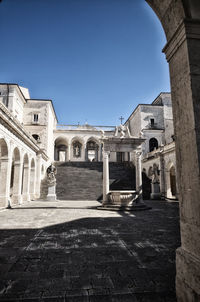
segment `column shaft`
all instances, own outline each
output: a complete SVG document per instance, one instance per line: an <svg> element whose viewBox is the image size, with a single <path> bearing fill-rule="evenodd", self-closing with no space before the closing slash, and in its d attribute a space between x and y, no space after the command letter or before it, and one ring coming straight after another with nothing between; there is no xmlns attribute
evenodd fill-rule
<svg viewBox="0 0 200 302"><path fill-rule="evenodd" d="M104 151L103 156L103 204L107 202L108 201L109 185L109 153Z"/></svg>

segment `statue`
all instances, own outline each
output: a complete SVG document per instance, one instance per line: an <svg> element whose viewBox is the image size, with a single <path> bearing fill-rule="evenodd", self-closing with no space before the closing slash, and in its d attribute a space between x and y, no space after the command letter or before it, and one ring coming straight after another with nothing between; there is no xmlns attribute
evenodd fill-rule
<svg viewBox="0 0 200 302"><path fill-rule="evenodd" d="M75 146L75 154L78 158L79 154L79 147L77 146Z"/></svg>
<svg viewBox="0 0 200 302"><path fill-rule="evenodd" d="M77 143L74 143L73 148L73 153L74 157L79 158L77 157L81 157L81 144L79 142L75 142Z"/></svg>
<svg viewBox="0 0 200 302"><path fill-rule="evenodd" d="M56 183L56 176L55 178L56 172L57 174L56 168L52 163L47 169L47 182L49 186L54 186Z"/></svg>
<svg viewBox="0 0 200 302"><path fill-rule="evenodd" d="M149 172L148 174L149 178L151 178L152 185L153 184L159 183L159 170L157 164L154 163L153 165L154 166L149 168Z"/></svg>
<svg viewBox="0 0 200 302"><path fill-rule="evenodd" d="M105 138L105 134L104 130L100 130L101 134L101 137L102 139Z"/></svg>
<svg viewBox="0 0 200 302"><path fill-rule="evenodd" d="M127 125L124 125L120 124L120 125L116 127L115 134L115 136L122 138L129 138L131 137L129 129Z"/></svg>

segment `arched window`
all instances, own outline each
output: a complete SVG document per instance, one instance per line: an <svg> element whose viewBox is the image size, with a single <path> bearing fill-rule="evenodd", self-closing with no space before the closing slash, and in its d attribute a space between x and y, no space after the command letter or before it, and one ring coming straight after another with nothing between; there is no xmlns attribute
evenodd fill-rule
<svg viewBox="0 0 200 302"><path fill-rule="evenodd" d="M35 134L32 135L32 137L38 142L36 143L40 143L40 139L39 135Z"/></svg>
<svg viewBox="0 0 200 302"><path fill-rule="evenodd" d="M154 149L158 149L158 142L156 138L151 138L149 141L149 152L153 151Z"/></svg>

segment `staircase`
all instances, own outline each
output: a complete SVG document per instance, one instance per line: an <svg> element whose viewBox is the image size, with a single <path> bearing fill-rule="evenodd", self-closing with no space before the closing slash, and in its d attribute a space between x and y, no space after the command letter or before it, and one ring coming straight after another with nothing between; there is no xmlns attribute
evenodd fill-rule
<svg viewBox="0 0 200 302"><path fill-rule="evenodd" d="M102 200L102 194L103 166L103 162L58 162L54 165L56 165L57 169L57 173L56 177L57 181L56 191L58 200ZM111 162L109 165L110 173L110 190L127 190L135 188L134 169L130 167L129 163L115 163Z"/></svg>

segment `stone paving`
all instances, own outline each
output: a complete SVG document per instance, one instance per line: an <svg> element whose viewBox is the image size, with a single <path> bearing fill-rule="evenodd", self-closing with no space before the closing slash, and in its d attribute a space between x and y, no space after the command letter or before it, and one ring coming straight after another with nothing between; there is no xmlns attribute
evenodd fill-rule
<svg viewBox="0 0 200 302"><path fill-rule="evenodd" d="M132 212L120 212L102 211L95 209L99 202L93 201L70 201L50 202L34 201L13 209L0 211L0 301L57 301L76 302L80 301L87 302L109 301L134 302L169 302L176 301L175 292L175 250L180 244L178 209L178 202L171 203L163 201L147 201L152 207L150 211Z"/></svg>

